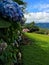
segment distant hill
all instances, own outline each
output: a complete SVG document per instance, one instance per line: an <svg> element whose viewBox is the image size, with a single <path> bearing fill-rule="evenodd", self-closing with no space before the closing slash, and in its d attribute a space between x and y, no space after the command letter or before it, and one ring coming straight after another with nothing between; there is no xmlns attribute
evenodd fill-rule
<svg viewBox="0 0 49 65"><path fill-rule="evenodd" d="M49 29L49 23L36 23L36 25L42 28L46 28Z"/></svg>

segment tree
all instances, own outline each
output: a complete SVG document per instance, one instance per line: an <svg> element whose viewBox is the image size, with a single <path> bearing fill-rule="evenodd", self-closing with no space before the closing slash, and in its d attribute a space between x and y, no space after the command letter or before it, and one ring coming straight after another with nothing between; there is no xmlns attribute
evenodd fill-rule
<svg viewBox="0 0 49 65"><path fill-rule="evenodd" d="M29 32L34 32L39 30L39 27L35 25L35 24L34 20L33 22L25 24L24 27L29 29L31 31Z"/></svg>
<svg viewBox="0 0 49 65"><path fill-rule="evenodd" d="M15 0L18 4L22 5L26 4L21 0Z"/></svg>

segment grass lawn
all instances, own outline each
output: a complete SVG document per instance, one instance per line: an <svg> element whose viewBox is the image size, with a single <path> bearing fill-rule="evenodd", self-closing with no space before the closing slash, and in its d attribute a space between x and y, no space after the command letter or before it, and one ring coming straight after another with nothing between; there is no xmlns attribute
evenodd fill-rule
<svg viewBox="0 0 49 65"><path fill-rule="evenodd" d="M23 65L49 65L49 36L48 35L44 35L33 33L25 33L26 36L30 39L31 39L32 42L29 43L32 45L26 45L22 46L23 60Z"/></svg>

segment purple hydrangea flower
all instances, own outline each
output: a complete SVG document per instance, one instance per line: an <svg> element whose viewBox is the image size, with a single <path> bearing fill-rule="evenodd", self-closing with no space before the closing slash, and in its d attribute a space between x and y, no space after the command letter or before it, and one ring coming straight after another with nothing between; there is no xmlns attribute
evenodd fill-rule
<svg viewBox="0 0 49 65"><path fill-rule="evenodd" d="M12 0L1 0L0 3L0 17L7 18L10 20L18 22L16 21L22 21L23 13L21 9L17 3Z"/></svg>

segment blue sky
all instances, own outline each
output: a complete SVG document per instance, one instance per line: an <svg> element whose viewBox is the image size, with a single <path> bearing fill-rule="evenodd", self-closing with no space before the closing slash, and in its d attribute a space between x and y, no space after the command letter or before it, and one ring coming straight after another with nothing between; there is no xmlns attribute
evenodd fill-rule
<svg viewBox="0 0 49 65"><path fill-rule="evenodd" d="M26 11L29 12L37 12L44 11L39 9L40 8L35 8L36 5L37 7L41 5L42 7L42 5L46 5L49 4L49 0L24 0L27 4Z"/></svg>
<svg viewBox="0 0 49 65"><path fill-rule="evenodd" d="M27 18L26 22L30 22L34 20L36 22L49 22L49 0L24 0L27 4L25 11L28 13L26 14L25 15L26 19Z"/></svg>

